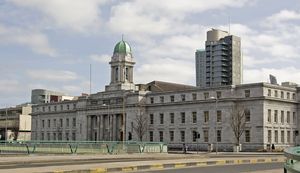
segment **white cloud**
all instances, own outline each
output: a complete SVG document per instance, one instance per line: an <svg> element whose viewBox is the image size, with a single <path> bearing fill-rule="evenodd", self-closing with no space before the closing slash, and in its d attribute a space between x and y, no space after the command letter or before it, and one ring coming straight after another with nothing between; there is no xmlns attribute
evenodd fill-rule
<svg viewBox="0 0 300 173"><path fill-rule="evenodd" d="M12 93L18 91L22 88L20 83L17 80L13 79L0 79L0 93L3 94L7 94L7 92Z"/></svg>
<svg viewBox="0 0 300 173"><path fill-rule="evenodd" d="M74 30L72 31L85 32L88 28L88 30L95 29L99 29L100 19L100 5L104 4L107 0L52 0L48 1L34 0L12 0L13 3L19 6L26 7L36 10L43 14L48 21L49 19L53 27L53 23L60 28Z"/></svg>
<svg viewBox="0 0 300 173"><path fill-rule="evenodd" d="M109 60L110 62L111 56L110 55L104 54L101 55L93 54L89 56L91 60L95 61L96 62L108 64Z"/></svg>
<svg viewBox="0 0 300 173"><path fill-rule="evenodd" d="M23 45L28 47L34 52L45 55L53 57L57 55L57 51L53 48L50 45L47 36L38 31L28 29L24 29L11 27L7 27L3 25L0 24L0 43L3 44L16 44Z"/></svg>
<svg viewBox="0 0 300 173"><path fill-rule="evenodd" d="M78 79L78 75L75 73L70 71L62 70L28 70L27 73L28 76L33 79L38 80L56 81L70 81Z"/></svg>
<svg viewBox="0 0 300 173"><path fill-rule="evenodd" d="M281 10L281 11L270 16L265 19L267 20L263 21L267 23L266 24L271 26L278 25L283 25L283 22L285 22L293 20L300 20L300 12L289 10L284 9L286 10Z"/></svg>
<svg viewBox="0 0 300 173"><path fill-rule="evenodd" d="M156 80L171 82L184 83L193 84L192 81L194 81L195 76L194 69L194 64L193 62L177 60L167 58L165 59L161 59L157 58L151 63L145 63L137 68L135 72L136 76L135 77L135 81L137 81L137 83L147 83Z"/></svg>
<svg viewBox="0 0 300 173"><path fill-rule="evenodd" d="M187 29L194 26L191 24L185 23L184 19L188 15L192 13L200 13L208 10L215 9L221 9L229 7L240 7L246 4L249 0L220 0L216 1L196 0L183 1L181 0L166 0L162 1L144 0L143 1L137 0L133 0L131 1L123 2L112 7L112 14L110 20L108 24L111 29L116 32L129 34L141 36L145 37L144 34L151 35L168 35L170 34L186 32Z"/></svg>

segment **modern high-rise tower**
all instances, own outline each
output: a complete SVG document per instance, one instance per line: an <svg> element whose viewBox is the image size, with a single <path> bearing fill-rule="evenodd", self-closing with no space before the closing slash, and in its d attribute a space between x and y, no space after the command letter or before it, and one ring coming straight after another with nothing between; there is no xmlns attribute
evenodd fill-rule
<svg viewBox="0 0 300 173"><path fill-rule="evenodd" d="M196 85L200 87L208 87L226 85L236 85L242 83L242 68L241 45L241 41L240 37L235 36L228 33L229 32L213 29L207 32L207 39L205 43L205 50L197 50L195 54L196 64Z"/></svg>

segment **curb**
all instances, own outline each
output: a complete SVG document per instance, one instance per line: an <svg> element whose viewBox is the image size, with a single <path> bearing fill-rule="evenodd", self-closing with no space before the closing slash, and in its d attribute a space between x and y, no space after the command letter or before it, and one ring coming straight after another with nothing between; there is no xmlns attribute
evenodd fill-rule
<svg viewBox="0 0 300 173"><path fill-rule="evenodd" d="M198 167L214 166L219 165L228 165L247 164L268 163L275 163L284 162L287 160L284 158L261 158L259 159L251 159L225 160L208 161L188 162L177 163L157 164L151 164L147 165L131 166L122 167L106 168L100 168L81 170L71 170L67 171L59 170L52 172L47 172L50 173L98 173L119 172L125 172L136 171L145 170L143 171L158 170L174 168Z"/></svg>

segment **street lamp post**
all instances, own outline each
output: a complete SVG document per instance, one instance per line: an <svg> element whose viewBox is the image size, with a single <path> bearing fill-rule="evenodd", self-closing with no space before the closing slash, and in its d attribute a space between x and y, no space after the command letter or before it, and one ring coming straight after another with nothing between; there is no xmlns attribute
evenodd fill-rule
<svg viewBox="0 0 300 173"><path fill-rule="evenodd" d="M216 114L215 125L215 134L216 138L215 136L216 144L216 154L218 154L218 138L217 131L218 127L217 129L218 125L218 124L217 120L218 122L217 117L218 119L217 114L218 99L217 97L209 97L214 100L215 100L215 110Z"/></svg>

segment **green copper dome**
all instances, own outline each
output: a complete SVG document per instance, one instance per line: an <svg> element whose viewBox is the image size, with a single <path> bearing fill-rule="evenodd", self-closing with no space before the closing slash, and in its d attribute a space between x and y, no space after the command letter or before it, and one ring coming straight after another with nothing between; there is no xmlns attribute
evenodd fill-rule
<svg viewBox="0 0 300 173"><path fill-rule="evenodd" d="M130 45L126 42L122 40L123 41L118 42L115 47L114 49L114 53L125 54L131 53L131 49Z"/></svg>

